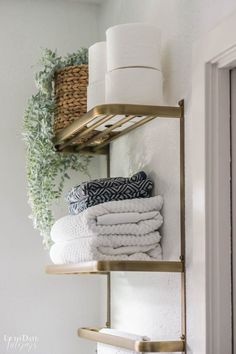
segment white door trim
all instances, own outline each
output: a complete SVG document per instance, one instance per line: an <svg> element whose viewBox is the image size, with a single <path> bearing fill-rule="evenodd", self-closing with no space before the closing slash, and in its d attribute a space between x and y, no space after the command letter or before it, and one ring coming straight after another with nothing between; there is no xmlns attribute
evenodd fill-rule
<svg viewBox="0 0 236 354"><path fill-rule="evenodd" d="M231 225L230 211L231 207L230 198L230 95L230 74L228 69L219 69L217 64L208 63L206 67L206 158L206 334L208 339L207 343L207 353L213 353L215 354L222 353L232 354L231 303Z"/></svg>
<svg viewBox="0 0 236 354"><path fill-rule="evenodd" d="M231 169L231 223L232 231L231 229L232 237L232 279L233 285L232 292L233 308L232 308L234 323L233 329L234 341L234 350L236 348L235 343L236 333L236 329L235 325L236 321L236 307L235 309L236 301L236 243L236 234L235 219L234 217L236 209L236 154L235 156L236 150L236 142L235 138L236 134L236 99L235 101L236 93L236 69L234 69L231 74L231 158L232 162Z"/></svg>
<svg viewBox="0 0 236 354"><path fill-rule="evenodd" d="M229 108L229 68L235 66L236 60L236 13L234 13L194 45L193 53L192 94L190 105L189 120L191 150L188 155L191 166L191 173L190 192L192 196L192 213L191 258L187 259L187 299L188 313L195 317L192 325L188 315L188 350L194 349L194 353L205 354L219 354L232 352L231 334L231 308L230 247L230 183Z"/></svg>

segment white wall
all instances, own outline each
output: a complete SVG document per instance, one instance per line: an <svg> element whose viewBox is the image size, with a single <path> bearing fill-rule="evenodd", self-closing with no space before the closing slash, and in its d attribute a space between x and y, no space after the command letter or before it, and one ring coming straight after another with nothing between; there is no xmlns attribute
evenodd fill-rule
<svg viewBox="0 0 236 354"><path fill-rule="evenodd" d="M187 235L187 276L188 334L188 352L201 353L199 343L194 339L201 323L196 323L195 316L198 310L197 303L192 302L191 285L194 281L192 265L192 250L194 246L191 236L191 216L192 210L191 191L191 165L195 161L190 161L188 156L191 146L188 109L191 98L191 83L192 45L195 40L214 27L226 16L236 9L236 3L232 0L216 0L191 0L107 0L106 5L101 8L100 15L100 38L105 39L105 29L114 24L130 22L147 22L155 24L162 30L163 39L162 46L162 64L164 79L164 95L165 103L175 105L179 99L185 98L186 108L186 159L187 191L186 219ZM150 173L156 184L155 191L163 194L165 198L165 224L163 230L163 246L165 259L177 259L178 253L178 223L176 219L178 210L178 178L177 125L156 120L122 138L118 141L112 144L111 169L112 175L127 175L141 168ZM112 276L113 284L113 326L150 336L154 338L176 338L180 333L179 280L176 275L160 274L143 275L139 274L121 274Z"/></svg>
<svg viewBox="0 0 236 354"><path fill-rule="evenodd" d="M27 204L25 166L25 148L21 138L23 112L28 98L35 90L33 75L36 69L31 66L37 63L43 47L57 48L62 55L76 50L81 46L88 46L98 39L97 6L77 3L72 1L60 1L0 0L0 105L1 109L0 128L0 159L1 163L0 172L1 219L0 272L1 276L0 287L0 350L2 354L7 352L4 340L4 335L13 336L24 334L39 337L39 342L34 353L43 354L76 354L80 352L89 352L95 345L78 339L76 331L79 326L95 324L100 324L100 291L100 282L98 278L92 277L49 276L44 273L44 266L50 262L47 252L43 249L38 232L33 229L31 221L28 217L30 210ZM96 168L95 161L92 169ZM20 352L26 353L26 349Z"/></svg>
<svg viewBox="0 0 236 354"><path fill-rule="evenodd" d="M38 1L22 0L0 0L0 99L1 111L0 128L1 144L0 155L1 167L0 171L1 219L1 236L0 259L1 272L0 295L0 352L5 352L4 334L11 336L23 334L38 336L39 340L35 353L66 354L64 353L92 352L94 345L88 342L79 340L76 335L76 329L80 326L101 324L101 312L105 306L100 291L100 279L93 277L58 277L45 275L42 267L49 262L47 253L42 249L41 240L37 231L33 230L31 222L27 217L30 211L27 205L25 171L25 152L21 136L22 116L28 98L35 89L32 79L34 69L31 65L37 62L41 52L40 47L58 48L62 54L76 50L80 46L86 46L104 38L105 29L113 24L136 21L143 21L157 24L163 31L163 55L162 66L165 79L164 87L165 103L174 105L181 98L186 98L187 180L187 253L188 266L191 267L191 251L194 246L191 240L191 162L188 158L188 151L191 147L188 132L188 104L191 97L191 49L193 41L217 24L225 16L236 8L235 0L107 0L100 9L98 18L98 7L77 1L43 0ZM112 175L127 175L141 168L149 172L156 183L156 191L164 194L165 198L164 255L166 259L177 259L179 252L177 244L178 236L177 220L178 198L178 178L171 178L177 175L178 144L177 125L156 120L124 137L112 145ZM113 275L113 326L120 328L149 335L153 338L174 338L180 334L179 284L178 276L162 274L121 274ZM194 322L194 311L197 311L197 304L192 304L189 297L188 304L189 352L198 353L198 344L194 339L194 334L200 324ZM100 165L95 160L92 169L94 175ZM194 279L188 278L188 288ZM163 139L164 133L168 131L167 139Z"/></svg>

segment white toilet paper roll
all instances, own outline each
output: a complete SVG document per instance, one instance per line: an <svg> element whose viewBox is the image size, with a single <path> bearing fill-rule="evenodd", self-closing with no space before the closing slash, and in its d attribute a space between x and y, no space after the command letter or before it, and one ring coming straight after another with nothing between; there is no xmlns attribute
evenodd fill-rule
<svg viewBox="0 0 236 354"><path fill-rule="evenodd" d="M107 70L106 49L106 43L105 41L103 42L98 42L93 45L89 48L89 59L88 63L89 67L89 84L91 84L100 81L104 81L105 79L105 74Z"/></svg>
<svg viewBox="0 0 236 354"><path fill-rule="evenodd" d="M106 32L107 44L107 67L108 71L120 68L129 67L140 66L153 68L161 70L161 66L160 62L161 56L161 32L156 26L144 23L128 23L130 24L117 25L108 29Z"/></svg>
<svg viewBox="0 0 236 354"><path fill-rule="evenodd" d="M158 70L146 68L125 68L115 70L106 74L105 89L105 93L106 103L122 103L154 105L161 105L163 101L162 88L162 73Z"/></svg>
<svg viewBox="0 0 236 354"><path fill-rule="evenodd" d="M87 111L88 111L97 105L104 104L105 102L105 81L99 81L88 86L87 89Z"/></svg>

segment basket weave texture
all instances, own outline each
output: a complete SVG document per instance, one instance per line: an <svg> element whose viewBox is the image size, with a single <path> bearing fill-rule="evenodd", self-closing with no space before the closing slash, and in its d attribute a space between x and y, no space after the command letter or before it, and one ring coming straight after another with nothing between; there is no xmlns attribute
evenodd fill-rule
<svg viewBox="0 0 236 354"><path fill-rule="evenodd" d="M84 64L79 65L69 66L59 70L55 73L54 80L55 107L54 116L54 130L55 134L81 116L87 112L87 96L88 74L88 65Z"/></svg>

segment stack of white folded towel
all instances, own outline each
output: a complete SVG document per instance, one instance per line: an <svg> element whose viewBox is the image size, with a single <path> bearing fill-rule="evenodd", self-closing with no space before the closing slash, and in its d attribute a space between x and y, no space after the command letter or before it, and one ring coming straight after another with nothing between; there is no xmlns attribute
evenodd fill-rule
<svg viewBox="0 0 236 354"><path fill-rule="evenodd" d="M95 106L101 104L123 103L132 104L155 105L161 105L163 101L161 61L161 34L159 30L156 26L145 23L128 23L111 27L106 32L106 41L96 43L89 48L89 83L87 95L87 109L90 110Z"/></svg>
<svg viewBox="0 0 236 354"><path fill-rule="evenodd" d="M54 243L50 250L50 256L53 262L57 264L75 263L96 260L160 260L162 253L160 243L161 237L158 231L163 222L163 218L160 213L163 203L163 199L160 195L155 197L114 201L108 202L93 206L76 215L68 215L56 221L51 230L51 237Z"/></svg>

